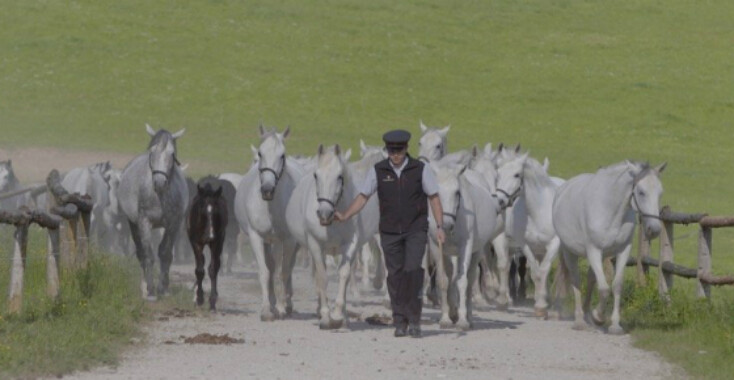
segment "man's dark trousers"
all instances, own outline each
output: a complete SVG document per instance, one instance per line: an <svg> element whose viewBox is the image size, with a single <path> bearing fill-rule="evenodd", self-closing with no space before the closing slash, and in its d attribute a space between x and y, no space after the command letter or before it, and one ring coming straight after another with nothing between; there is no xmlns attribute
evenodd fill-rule
<svg viewBox="0 0 734 380"><path fill-rule="evenodd" d="M419 324L421 316L422 302L420 296L424 279L424 271L422 263L427 241L427 232L421 230L399 234L393 234L381 233L381 245L384 253L387 272L387 285L391 303L394 324L398 326L402 324Z"/></svg>

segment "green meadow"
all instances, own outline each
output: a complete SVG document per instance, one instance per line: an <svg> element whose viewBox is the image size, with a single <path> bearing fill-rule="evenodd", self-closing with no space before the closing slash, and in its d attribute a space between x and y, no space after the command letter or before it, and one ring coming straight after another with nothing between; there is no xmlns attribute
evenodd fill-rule
<svg viewBox="0 0 734 380"><path fill-rule="evenodd" d="M430 126L451 125L450 151L491 143L521 144L537 159L549 158L551 174L566 178L626 159L669 162L662 178L665 190L662 201L678 211L734 216L734 164L729 158L734 137L734 21L734 2L682 0L501 0L479 1L422 0L240 1L0 1L0 148L40 147L132 153L141 152L148 141L144 125L173 130L187 128L178 145L180 161L207 164L191 167L192 176L205 175L207 170L244 172L251 161L250 145L258 142L257 125L292 127L287 149L294 154L314 154L319 144L336 144L358 150L359 140L378 145L383 131L401 127L415 133L411 151L416 153L419 120ZM720 319L694 320L684 311L661 308L652 295L629 300L639 306L626 316L639 345L658 351L698 377L718 377L712 368L734 371L725 355L734 351L731 330L716 330L727 323ZM734 274L734 230L714 231L714 272ZM676 262L695 267L696 229L689 227L676 230ZM734 296L733 290L713 289L712 315L722 315ZM682 306L696 308L691 281L677 280ZM704 349L706 335L697 333L701 327L731 337L715 348ZM677 321L662 325L649 322L661 316ZM688 348L675 349L680 341Z"/></svg>

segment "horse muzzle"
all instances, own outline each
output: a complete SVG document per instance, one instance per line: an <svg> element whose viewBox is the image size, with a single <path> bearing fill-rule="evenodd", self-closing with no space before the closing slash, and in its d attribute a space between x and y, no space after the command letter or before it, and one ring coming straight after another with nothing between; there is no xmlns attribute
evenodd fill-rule
<svg viewBox="0 0 734 380"><path fill-rule="evenodd" d="M320 225L323 226L329 226L333 223L334 219L334 212L332 211L324 211L321 210L317 211L317 216L319 220Z"/></svg>
<svg viewBox="0 0 734 380"><path fill-rule="evenodd" d="M274 199L274 194L275 188L261 188L261 193L262 199L266 201L270 201Z"/></svg>
<svg viewBox="0 0 734 380"><path fill-rule="evenodd" d="M659 220L652 219L652 220L643 220L644 232L647 239L652 239L657 238L661 231L662 226Z"/></svg>

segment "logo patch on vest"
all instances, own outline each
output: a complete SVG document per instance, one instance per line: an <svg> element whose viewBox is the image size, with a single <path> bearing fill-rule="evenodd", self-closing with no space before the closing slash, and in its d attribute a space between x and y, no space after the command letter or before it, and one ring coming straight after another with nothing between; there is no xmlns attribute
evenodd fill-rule
<svg viewBox="0 0 734 380"><path fill-rule="evenodd" d="M393 177L389 174L388 173L384 179L383 177L383 182L391 182L395 181L395 178Z"/></svg>

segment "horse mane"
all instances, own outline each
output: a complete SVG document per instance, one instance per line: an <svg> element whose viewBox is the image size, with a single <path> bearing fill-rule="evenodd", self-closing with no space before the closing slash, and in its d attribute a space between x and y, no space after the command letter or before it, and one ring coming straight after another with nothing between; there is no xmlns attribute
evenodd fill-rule
<svg viewBox="0 0 734 380"><path fill-rule="evenodd" d="M171 141L174 147L174 152L177 152L176 142L173 138L171 133L164 129L159 129L156 133L151 139L148 145L147 149L150 149L158 144L168 142L166 141Z"/></svg>
<svg viewBox="0 0 734 380"><path fill-rule="evenodd" d="M539 161L529 156L528 156L524 163L523 170L523 176L526 180L542 184L543 185L555 186L549 175L545 171L542 165Z"/></svg>

